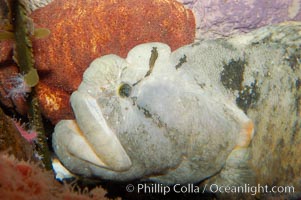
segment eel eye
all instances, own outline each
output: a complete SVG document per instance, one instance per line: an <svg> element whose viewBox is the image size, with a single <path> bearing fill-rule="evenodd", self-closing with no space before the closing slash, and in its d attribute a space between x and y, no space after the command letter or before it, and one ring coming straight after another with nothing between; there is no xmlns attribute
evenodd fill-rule
<svg viewBox="0 0 301 200"><path fill-rule="evenodd" d="M129 84L125 83L123 83L119 86L118 93L121 97L129 97L131 93L132 88Z"/></svg>

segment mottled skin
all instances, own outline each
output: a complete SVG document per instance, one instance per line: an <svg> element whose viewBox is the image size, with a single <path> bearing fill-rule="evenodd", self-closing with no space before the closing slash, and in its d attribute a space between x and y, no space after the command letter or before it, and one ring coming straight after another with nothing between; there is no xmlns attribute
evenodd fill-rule
<svg viewBox="0 0 301 200"><path fill-rule="evenodd" d="M165 183L197 182L205 178L203 186L213 184L221 186L266 186L269 190L273 186L294 186L295 193L262 193L257 195L263 199L269 195L290 195L282 197L288 199L297 199L300 195L300 172L301 114L300 110L301 82L300 54L301 36L301 23L290 22L272 26L268 26L244 35L239 35L229 39L207 40L182 47L169 55L166 46L152 43L138 46L130 52L126 60L114 55L105 56L94 61L84 75L84 80L78 89L72 96L71 101L77 121L63 120L56 126L52 145L64 165L72 172L80 176L114 180L148 179ZM225 199L230 199L227 195L233 195L231 199L243 199L250 198L250 193L219 194ZM123 148L130 159L120 160L126 157L123 150L111 148L112 143ZM254 126L254 136L250 144L253 127L243 119L252 119ZM108 160L107 153L112 155ZM79 149L78 145L86 148Z"/></svg>
<svg viewBox="0 0 301 200"><path fill-rule="evenodd" d="M63 164L73 173L87 177L95 177L112 180L121 181L137 179L148 179L169 184L197 182L211 176L220 171L228 160L235 162L247 156L247 148L253 135L253 123L234 103L234 98L220 82L218 76L220 68L207 69L207 65L199 65L193 62L195 58L198 47L185 46L172 53L168 45L160 43L145 43L137 46L130 51L125 60L115 55L109 55L96 59L85 72L83 80L78 89L71 95L71 104L77 120L62 120L56 126L53 136L53 147ZM226 54L221 59L227 60Z"/></svg>
<svg viewBox="0 0 301 200"><path fill-rule="evenodd" d="M144 1L142 5L139 0L122 1L118 2L112 0L108 1L81 0L74 2L62 0L55 0L46 6L33 12L30 17L33 19L35 28L43 27L49 29L51 33L46 39L34 39L33 42L35 65L39 72L41 83L37 87L38 95L42 110L45 116L55 123L61 119L69 118L73 118L70 106L68 102L70 94L76 89L81 81L83 72L88 66L91 61L97 57L110 53L114 53L121 56L125 56L129 49L140 43L155 41L164 42L170 45L173 50L185 44L193 42L195 31L195 24L193 15L191 11L186 9L179 3L173 0L163 1L159 0L153 1L150 0ZM0 43L0 49L7 54L10 52L8 47L2 47L8 44ZM7 55L1 55L0 60L7 60Z"/></svg>

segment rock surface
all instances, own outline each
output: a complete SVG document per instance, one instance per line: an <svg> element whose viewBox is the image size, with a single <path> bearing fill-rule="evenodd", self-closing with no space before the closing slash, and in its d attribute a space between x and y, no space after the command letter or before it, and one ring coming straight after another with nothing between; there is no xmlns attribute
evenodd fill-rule
<svg viewBox="0 0 301 200"><path fill-rule="evenodd" d="M300 21L301 19L301 0L276 0L272 1L268 0L246 0L242 1L226 0L177 0L193 10L196 18L197 28L197 38L214 38L233 35L233 34L249 32L257 28L264 26L282 22L289 20Z"/></svg>

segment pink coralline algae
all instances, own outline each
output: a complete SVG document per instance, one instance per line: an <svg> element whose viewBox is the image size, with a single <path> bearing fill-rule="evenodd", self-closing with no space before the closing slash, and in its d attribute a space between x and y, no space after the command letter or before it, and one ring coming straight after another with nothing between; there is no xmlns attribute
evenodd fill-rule
<svg viewBox="0 0 301 200"><path fill-rule="evenodd" d="M12 156L10 156L3 152L0 152L0 189L1 199L10 200L41 200L39 199L48 200L102 200L109 199L105 197L106 191L100 187L95 188L89 192L81 191L75 191L72 185L64 184L64 187L56 181L52 172L50 171L46 171L39 167L40 163L36 163L25 161L21 161L16 159Z"/></svg>
<svg viewBox="0 0 301 200"><path fill-rule="evenodd" d="M197 27L197 38L214 38L233 35L232 34L247 32L263 26L288 21L301 21L301 0L247 0L243 1L229 0L177 0L182 3L188 8L192 9L195 15Z"/></svg>
<svg viewBox="0 0 301 200"><path fill-rule="evenodd" d="M23 125L19 124L21 123L14 120L13 121L13 122L15 126L19 132L22 136L24 138L29 142L33 142L37 137L37 132L33 130L29 130L29 131L25 129Z"/></svg>

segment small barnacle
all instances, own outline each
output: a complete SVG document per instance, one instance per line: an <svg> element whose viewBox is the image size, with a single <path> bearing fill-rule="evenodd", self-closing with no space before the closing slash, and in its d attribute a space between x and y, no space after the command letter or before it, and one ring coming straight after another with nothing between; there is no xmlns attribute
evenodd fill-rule
<svg viewBox="0 0 301 200"><path fill-rule="evenodd" d="M9 98L15 99L17 98L21 98L25 100L25 99L27 96L31 91L31 87L29 86L25 80L24 75L20 74L17 75L17 76L9 78L7 81L10 86L11 86L10 89L6 89L8 93L7 96Z"/></svg>

